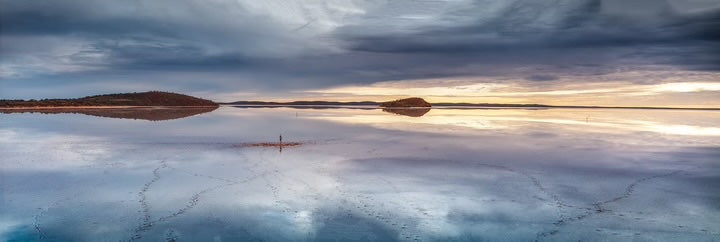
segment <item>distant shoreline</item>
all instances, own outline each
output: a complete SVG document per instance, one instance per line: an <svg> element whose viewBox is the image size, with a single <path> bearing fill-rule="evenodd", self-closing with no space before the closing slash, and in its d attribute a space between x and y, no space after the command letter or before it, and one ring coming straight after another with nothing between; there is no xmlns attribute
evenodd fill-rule
<svg viewBox="0 0 720 242"><path fill-rule="evenodd" d="M668 107L623 107L601 106L562 106L540 105L536 106L528 105L523 106L494 104L492 105L447 105L435 104L431 107L381 107L373 105L359 105L347 104L343 105L329 104L266 104L268 105L252 104L247 105L239 104L220 104L220 106L245 107L252 108L270 108L279 107L302 108L346 108L369 109L429 109L433 108L444 109L499 109L503 108L524 109L564 108L569 109L637 109L660 110L683 110L720 111L720 108L690 108ZM149 108L198 108L217 107L215 106L37 106L33 107L0 107L0 110L41 110L78 109L126 109Z"/></svg>
<svg viewBox="0 0 720 242"><path fill-rule="evenodd" d="M456 103L430 103L419 97L406 98L383 102L371 101L295 101L285 102L263 101L240 101L219 103L209 100L176 93L157 91L110 94L98 95L72 99L13 100L0 99L0 111L11 112L11 111L58 110L118 109L157 108L197 108L225 106L244 107L250 108L255 107L270 107L313 108L317 109L330 108L386 109L429 109L433 108L446 109L495 109L502 108L525 109L544 109L555 108L578 109L632 109L655 110L685 110L720 111L720 107L669 107L613 106L561 105L527 104L479 103L468 103L464 102Z"/></svg>
<svg viewBox="0 0 720 242"><path fill-rule="evenodd" d="M484 105L480 104L466 105L442 104L432 104L432 107L383 107L372 105L340 104L242 104L220 103L221 106L226 106L252 108L275 108L279 107L300 108L316 108L320 109L325 108L346 108L369 109L430 109L434 108L443 109L501 109L505 108L520 109L547 109L554 108L577 109L633 109L656 110L685 110L708 111L720 111L720 108L692 108L670 107L624 107L602 106L564 106L542 105L527 105L521 104L517 105L513 104L492 104Z"/></svg>

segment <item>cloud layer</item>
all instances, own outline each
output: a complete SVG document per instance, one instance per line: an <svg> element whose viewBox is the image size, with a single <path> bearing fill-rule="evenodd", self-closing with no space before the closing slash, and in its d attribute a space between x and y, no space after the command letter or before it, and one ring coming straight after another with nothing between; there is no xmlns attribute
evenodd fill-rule
<svg viewBox="0 0 720 242"><path fill-rule="evenodd" d="M562 75L604 75L617 72L649 70L660 66L691 71L720 71L720 36L715 29L720 29L720 3L712 0L566 0L350 1L196 1L192 0L162 1L137 0L133 1L17 1L1 0L0 5L0 98L66 97L106 92L156 89L221 96L233 93L283 94L349 85L363 85L392 80L429 79L475 76L490 77L500 80L520 76L539 85L551 85ZM648 80L625 80L638 83Z"/></svg>

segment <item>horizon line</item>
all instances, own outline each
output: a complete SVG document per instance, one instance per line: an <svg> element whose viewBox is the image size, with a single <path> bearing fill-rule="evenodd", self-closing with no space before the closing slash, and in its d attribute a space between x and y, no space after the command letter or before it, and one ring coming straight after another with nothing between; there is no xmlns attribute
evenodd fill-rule
<svg viewBox="0 0 720 242"><path fill-rule="evenodd" d="M615 109L646 109L669 110L695 110L720 111L720 107L672 107L650 106L607 106L585 105L566 105L528 104L491 103L444 102L431 103L431 107L372 107L379 108L395 108L399 109L408 108L429 108L437 107L462 109L487 108L560 108ZM217 104L225 106L256 107L311 107L315 106L330 107L353 106L371 106L356 103L365 103L380 104L384 102L372 101L350 101L346 102L340 101L291 101L287 102L265 101L236 101L234 102L217 102ZM244 102L247 103L259 103L257 104L240 104ZM300 102L304 104L292 104Z"/></svg>

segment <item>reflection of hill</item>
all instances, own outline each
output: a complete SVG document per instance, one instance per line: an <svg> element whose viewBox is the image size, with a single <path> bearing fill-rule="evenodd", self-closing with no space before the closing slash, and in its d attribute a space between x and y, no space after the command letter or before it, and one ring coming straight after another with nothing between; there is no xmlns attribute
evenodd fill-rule
<svg viewBox="0 0 720 242"><path fill-rule="evenodd" d="M82 114L101 117L131 119L137 119L153 121L157 121L177 119L188 117L213 111L219 107L136 107L134 108L59 108L37 109L10 109L2 110L2 113L35 113L52 114L69 113Z"/></svg>
<svg viewBox="0 0 720 242"><path fill-rule="evenodd" d="M384 108L383 111L400 115L408 116L413 117L420 117L424 115L431 110L429 109L431 108Z"/></svg>

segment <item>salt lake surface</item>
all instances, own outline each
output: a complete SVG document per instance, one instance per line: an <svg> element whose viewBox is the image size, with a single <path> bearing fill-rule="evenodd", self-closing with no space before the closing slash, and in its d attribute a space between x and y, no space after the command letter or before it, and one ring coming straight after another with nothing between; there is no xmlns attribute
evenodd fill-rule
<svg viewBox="0 0 720 242"><path fill-rule="evenodd" d="M106 118L79 114L0 114L0 241L218 241L535 241L720 241L720 111L573 109L434 109L419 117L399 115L376 109L315 109L222 107L212 112L180 119L157 121ZM276 141L281 134L285 142L302 142L299 146L283 148L243 145Z"/></svg>

